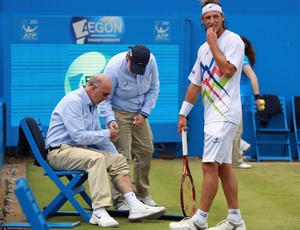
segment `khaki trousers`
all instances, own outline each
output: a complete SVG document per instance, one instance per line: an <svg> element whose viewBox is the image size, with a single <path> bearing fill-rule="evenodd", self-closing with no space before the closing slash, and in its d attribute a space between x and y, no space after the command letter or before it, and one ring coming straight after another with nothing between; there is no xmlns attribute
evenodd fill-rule
<svg viewBox="0 0 300 230"><path fill-rule="evenodd" d="M72 147L72 146L63 144L59 149L55 149L48 152L47 159L50 166L55 170L82 170L88 172L88 182L90 189L92 204L92 208L95 209L102 207L107 207L111 206L111 191L110 184L108 178L108 174L110 175L112 183L114 183L118 180L125 176L130 175L130 171L127 163L125 157L119 154L115 154L95 149L82 147Z"/></svg>
<svg viewBox="0 0 300 230"><path fill-rule="evenodd" d="M233 143L232 156L232 166L237 166L243 163L245 163L243 159L243 157L240 152L240 145L241 137L243 132L243 128L242 119L241 121L237 132Z"/></svg>
<svg viewBox="0 0 300 230"><path fill-rule="evenodd" d="M144 123L140 127L136 127L133 125L134 117L138 115L138 113L132 113L115 109L114 108L115 117L119 127L119 136L112 140L116 147L119 153L125 156L129 167L133 157L134 163L133 181L135 187L134 189L137 196L145 196L149 195L149 174L151 165L151 161L154 150L153 143L153 135L147 118ZM119 207L124 204L123 198L114 191L113 198L113 203L115 207Z"/></svg>

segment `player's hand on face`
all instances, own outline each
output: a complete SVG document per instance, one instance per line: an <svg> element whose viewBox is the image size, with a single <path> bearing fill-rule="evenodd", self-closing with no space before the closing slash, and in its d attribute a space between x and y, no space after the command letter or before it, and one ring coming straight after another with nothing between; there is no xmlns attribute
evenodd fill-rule
<svg viewBox="0 0 300 230"><path fill-rule="evenodd" d="M208 27L206 32L206 36L207 42L209 45L216 44L217 40L217 31L212 27Z"/></svg>
<svg viewBox="0 0 300 230"><path fill-rule="evenodd" d="M186 132L188 129L187 124L187 120L185 116L181 115L179 115L178 122L178 132L181 136L182 134L182 130L183 128Z"/></svg>

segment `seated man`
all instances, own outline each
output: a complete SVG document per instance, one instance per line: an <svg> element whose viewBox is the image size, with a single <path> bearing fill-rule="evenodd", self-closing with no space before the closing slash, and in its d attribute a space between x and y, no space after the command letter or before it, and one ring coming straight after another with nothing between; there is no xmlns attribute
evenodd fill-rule
<svg viewBox="0 0 300 230"><path fill-rule="evenodd" d="M130 170L125 157L117 152L110 139L118 136L118 131L112 128L105 129L101 129L100 122L98 117L96 105L107 98L111 91L112 87L110 80L106 75L100 74L92 76L87 86L82 86L78 89L71 92L62 98L52 113L46 140L46 149L48 149L47 160L51 167L55 170L83 170L88 172L88 180L91 195L93 212L90 222L92 224L97 224L102 227L115 227L120 224L107 213L106 208L111 206L111 194L110 185L108 179L109 174L114 187L121 192L130 207L128 220L133 222L145 219L157 219L165 213L165 207L152 207L145 205L137 199L132 189L132 184L130 178ZM97 148L89 148L90 145L96 146Z"/></svg>

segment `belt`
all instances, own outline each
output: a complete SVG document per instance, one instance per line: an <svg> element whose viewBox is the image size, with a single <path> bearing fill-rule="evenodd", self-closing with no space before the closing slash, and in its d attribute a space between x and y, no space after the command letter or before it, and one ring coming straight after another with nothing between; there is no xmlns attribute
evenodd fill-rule
<svg viewBox="0 0 300 230"><path fill-rule="evenodd" d="M51 151L57 149L58 149L62 146L58 146L56 147L50 147L47 149ZM76 146L71 146L69 147L73 147L76 148L74 147L79 148L83 148L87 147L83 145L80 145Z"/></svg>
<svg viewBox="0 0 300 230"><path fill-rule="evenodd" d="M53 151L51 150L59 149L61 147L59 146L55 147L48 147L50 148L47 150Z"/></svg>

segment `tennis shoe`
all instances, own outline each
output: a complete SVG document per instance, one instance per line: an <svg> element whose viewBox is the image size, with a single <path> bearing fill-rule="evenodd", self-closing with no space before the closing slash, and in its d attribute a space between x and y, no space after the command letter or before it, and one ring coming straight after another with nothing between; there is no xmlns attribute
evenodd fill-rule
<svg viewBox="0 0 300 230"><path fill-rule="evenodd" d="M250 169L252 166L248 164L244 163L240 164L232 167L238 168L245 169Z"/></svg>
<svg viewBox="0 0 300 230"><path fill-rule="evenodd" d="M89 223L103 227L118 227L119 225L119 223L115 220L108 214L106 210L102 210L101 212L94 211L89 221Z"/></svg>
<svg viewBox="0 0 300 230"><path fill-rule="evenodd" d="M187 217L178 222L171 222L169 225L170 230L208 230L208 225L207 223L203 224L205 225L199 226L192 220L192 218Z"/></svg>
<svg viewBox="0 0 300 230"><path fill-rule="evenodd" d="M154 201L150 195L146 196L137 196L138 201L139 200L146 205L150 206L157 207L157 205Z"/></svg>
<svg viewBox="0 0 300 230"><path fill-rule="evenodd" d="M238 223L233 222L228 219L226 219L222 221L215 227L212 227L208 229L211 230L234 230L232 229L237 230L246 230L245 222L242 220Z"/></svg>
<svg viewBox="0 0 300 230"><path fill-rule="evenodd" d="M242 155L250 149L251 145L247 142L242 139L241 138L240 145L240 151Z"/></svg>
<svg viewBox="0 0 300 230"><path fill-rule="evenodd" d="M136 206L130 209L128 218L130 222L136 222L140 221L144 219L149 220L154 220L159 218L164 214L166 210L165 207L154 207L146 205L141 202L139 202Z"/></svg>

